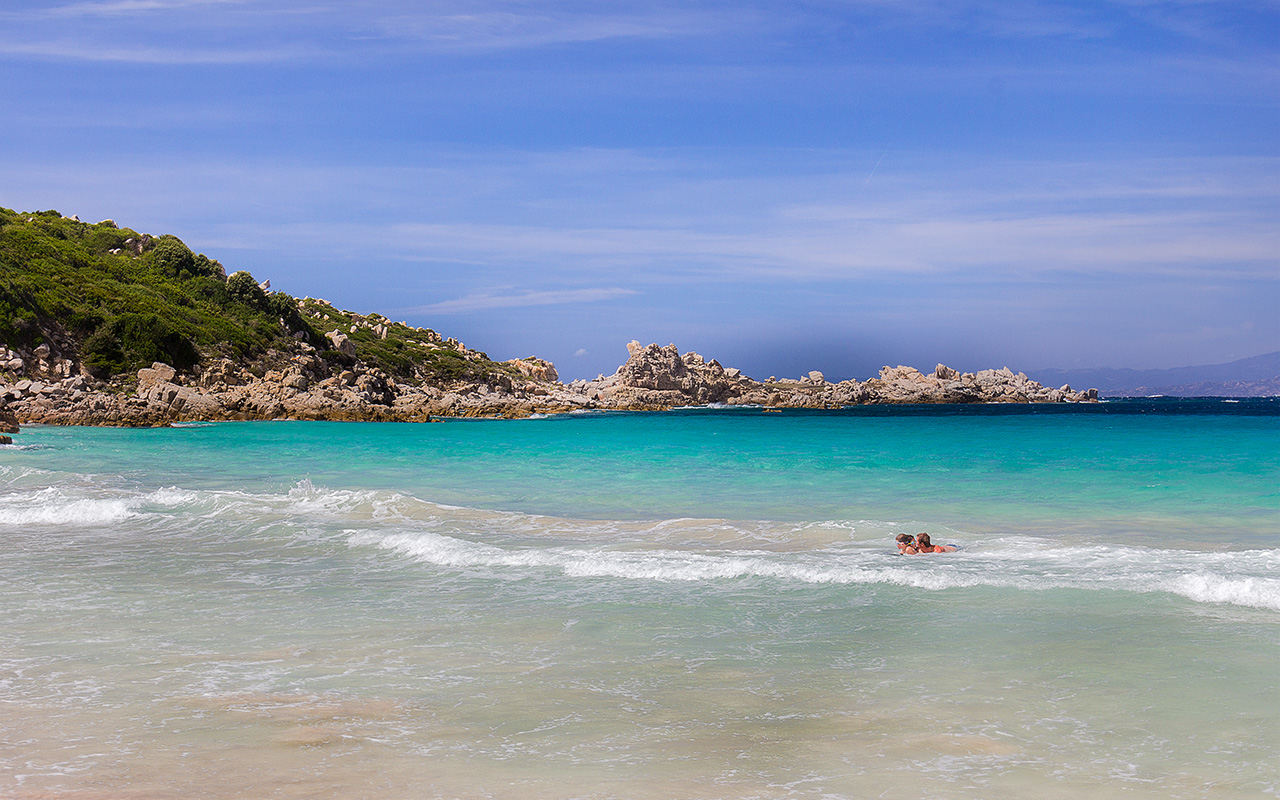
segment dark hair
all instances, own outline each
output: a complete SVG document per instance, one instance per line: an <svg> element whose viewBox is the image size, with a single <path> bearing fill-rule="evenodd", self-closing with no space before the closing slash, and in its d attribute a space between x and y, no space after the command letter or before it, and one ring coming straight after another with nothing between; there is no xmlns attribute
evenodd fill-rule
<svg viewBox="0 0 1280 800"><path fill-rule="evenodd" d="M927 546L931 546L931 540L929 534L922 532L916 536L917 542L922 545Z"/></svg>
<svg viewBox="0 0 1280 800"><path fill-rule="evenodd" d="M896 541L900 543L908 543L912 541L913 537L908 534L903 533L896 536Z"/></svg>

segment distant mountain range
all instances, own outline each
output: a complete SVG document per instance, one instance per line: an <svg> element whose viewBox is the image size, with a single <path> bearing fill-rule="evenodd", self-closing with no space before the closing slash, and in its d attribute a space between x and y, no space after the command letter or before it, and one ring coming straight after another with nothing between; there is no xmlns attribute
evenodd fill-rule
<svg viewBox="0 0 1280 800"><path fill-rule="evenodd" d="M1280 351L1222 364L1147 370L1121 369L1085 369L1067 370L1047 369L1027 373L1029 377L1047 386L1070 384L1074 389L1097 388L1101 396L1147 396L1151 395L1245 397L1280 396Z"/></svg>

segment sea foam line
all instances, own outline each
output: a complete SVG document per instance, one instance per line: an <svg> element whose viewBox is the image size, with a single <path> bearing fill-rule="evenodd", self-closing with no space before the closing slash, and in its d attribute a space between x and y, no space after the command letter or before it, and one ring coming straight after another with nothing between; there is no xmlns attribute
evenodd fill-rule
<svg viewBox="0 0 1280 800"><path fill-rule="evenodd" d="M173 487L144 491L102 485L92 476L71 476L75 479L47 486L47 479L56 473L4 470L0 472L0 483L19 484L23 479L40 478L44 486L0 491L0 527L42 525L83 526L114 523L144 515L183 512L188 516L219 519L233 524L237 521L259 522L266 518L332 521L347 518L431 522L423 517L423 506L429 516L439 507L396 492L317 489L304 479L285 493L257 494L238 491L195 490Z"/></svg>
<svg viewBox="0 0 1280 800"><path fill-rule="evenodd" d="M62 487L54 486L35 490L11 492L0 496L0 526L28 526L51 525L78 527L117 523L143 514L146 507L173 507L192 503L197 497L196 493L175 488L165 488L146 493L122 496L86 496L83 492L69 491Z"/></svg>
<svg viewBox="0 0 1280 800"><path fill-rule="evenodd" d="M448 506L389 491L323 489L303 480L286 492L259 494L171 487L142 492L87 487L79 483L0 492L0 528L55 526L75 528L114 524L140 516L181 514L225 524L258 526L268 520L316 522L355 545L372 545L441 567L551 570L568 577L680 582L721 581L753 577L810 584L889 584L932 590L985 586L1037 591L1062 588L1172 593L1200 603L1229 604L1280 611L1280 551L1199 552L1104 545L1065 547L1032 536L990 539L951 557L892 558L887 542L855 541L853 527L892 529L893 523L875 521L783 523L718 520L671 519L642 522L561 519L537 515ZM849 543L822 552L711 549L691 550L652 547L660 540L692 543L708 532L740 533L756 541L785 541L812 526L849 529ZM522 543L549 535L559 539L611 539L613 547L590 545L544 546ZM0 468L0 484L50 476L39 470ZM514 537L520 544L488 544L457 535ZM350 533L352 523L374 529Z"/></svg>
<svg viewBox="0 0 1280 800"><path fill-rule="evenodd" d="M1147 551L1141 561L1119 558L1099 559L1096 548L1059 548L1048 550L1041 559L1017 558L996 548L979 556L915 559L888 566L885 552L862 550L814 554L741 551L714 553L662 550L611 550L595 547L501 547L428 532L390 533L352 531L348 542L353 546L377 546L434 566L458 569L527 569L549 571L573 578L604 578L664 582L709 582L748 578L761 578L808 584L889 584L935 591L983 586L1031 591L1059 589L1110 590L1143 593L1173 593L1198 603L1229 604L1280 611L1280 579L1263 574L1242 574L1244 569L1273 573L1276 557L1270 550L1235 553L1200 553Z"/></svg>

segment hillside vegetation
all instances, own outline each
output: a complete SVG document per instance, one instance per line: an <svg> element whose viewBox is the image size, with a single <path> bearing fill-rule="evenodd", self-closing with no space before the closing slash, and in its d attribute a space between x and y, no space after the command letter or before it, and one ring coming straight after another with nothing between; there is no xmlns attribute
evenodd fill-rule
<svg viewBox="0 0 1280 800"><path fill-rule="evenodd" d="M44 344L59 356L79 363L85 372L104 380L161 361L185 372L214 357L246 363L272 351L290 351L303 342L316 348L327 361L358 360L394 376L452 380L477 379L512 373L512 368L451 341L444 341L431 330L338 309L324 301L267 291L246 271L228 273L220 262L193 251L174 235L150 236L108 221L90 224L50 211L26 213L0 208L0 342L15 351L29 352ZM339 350L329 331L339 331L350 341Z"/></svg>

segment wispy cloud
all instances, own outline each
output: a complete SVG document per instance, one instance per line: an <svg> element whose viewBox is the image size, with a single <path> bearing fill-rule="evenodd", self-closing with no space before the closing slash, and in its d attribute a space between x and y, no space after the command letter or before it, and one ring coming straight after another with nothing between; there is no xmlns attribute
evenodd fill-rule
<svg viewBox="0 0 1280 800"><path fill-rule="evenodd" d="M1274 29L1275 8L1253 11L1261 24L1228 26L1220 20L1234 15L1206 13L1197 3L1147 3L1122 0L1081 5L1035 0L1013 4L999 0L822 0L801 4L751 2L722 6L660 0L608 5L537 0L444 0L427 4L374 0L353 4L284 0L91 0L0 10L0 57L103 63L225 65L284 62L367 63L368 59L437 56L477 63L502 54L534 57L542 49L571 46L597 54L613 73L636 76L637 86L613 85L614 91L687 92L699 84L714 94L726 81L736 86L801 85L808 81L873 87L916 86L971 92L995 80L1022 89L1070 84L1098 92L1150 96L1152 92L1218 92L1224 79L1251 87L1276 75L1275 49L1240 31ZM1137 49L1121 33L1159 29L1165 38L1208 43L1190 50L1162 45ZM987 46L995 40L1091 43L1087 52L1067 46L1027 52ZM661 48L659 58L619 58L608 49L619 42L650 43ZM598 75L592 68L565 62L555 68L585 80ZM956 47L939 61L931 43L941 34ZM875 39L896 42L889 50L861 46Z"/></svg>
<svg viewBox="0 0 1280 800"><path fill-rule="evenodd" d="M99 42L53 41L13 42L0 40L0 55L33 57L60 60L162 65L237 65L279 62L314 57L316 52L307 48L289 46L259 49L160 48L105 45Z"/></svg>
<svg viewBox="0 0 1280 800"><path fill-rule="evenodd" d="M668 5L644 5L613 8L570 8L554 2L509 2L505 0L452 0L416 8L387 0L374 0L356 5L307 3L303 0L103 0L34 8L0 9L0 55L78 61L168 64L239 64L304 59L360 58L371 54L420 53L478 54L625 39L661 39L708 35L739 27L751 14L726 14Z"/></svg>
<svg viewBox="0 0 1280 800"><path fill-rule="evenodd" d="M28 164L4 164L0 195L33 198L25 207L47 207L50 198L79 195L100 206L105 195L126 207L135 202L162 221L153 232L192 230L203 248L363 262L466 265L476 290L432 309L445 311L618 298L621 289L496 293L479 285L520 285L532 270L543 280L579 287L597 281L636 288L685 282L794 285L803 282L932 275L1003 281L1056 274L1274 277L1280 265L1280 232L1273 209L1280 198L1280 163L1273 159L1159 159L1070 165L986 162L971 171L887 158L869 186L864 181L879 152L857 159L810 155L801 175L742 175L736 162L716 168L697 154L663 157L593 151L557 154L502 154L486 160L441 152L434 167L324 168L270 164L149 165L112 171L99 164L92 173ZM226 209L242 208L253 197L254 214L227 217ZM332 205L332 198L361 198L362 206ZM125 214L104 206L103 215Z"/></svg>
<svg viewBox="0 0 1280 800"><path fill-rule="evenodd" d="M398 226L397 249L411 258L470 264L557 264L562 274L584 274L606 269L622 273L642 268L648 281L672 279L706 281L777 280L796 282L884 277L899 274L962 274L989 281L1049 272L1185 275L1201 273L1267 276L1277 268L1280 234L1266 221L1249 224L1225 215L1185 213L1004 215L943 215L879 220L852 225L828 224L779 226L776 219L762 218L731 233L690 229L552 229L497 225L436 225L416 227L417 237L403 235L411 228Z"/></svg>
<svg viewBox="0 0 1280 800"><path fill-rule="evenodd" d="M427 12L393 13L375 18L369 27L384 39L421 41L437 48L452 50L498 50L632 38L658 39L707 33L725 27L725 18L686 10L654 9L647 13L635 9L571 13L549 5L531 6L522 3L462 12L448 10Z"/></svg>
<svg viewBox="0 0 1280 800"><path fill-rule="evenodd" d="M200 65L217 66L255 64L320 58L334 54L325 29L336 20L323 21L312 17L301 23L299 15L285 6L250 0L108 0L0 11L0 57L65 61L169 66L174 65Z"/></svg>
<svg viewBox="0 0 1280 800"><path fill-rule="evenodd" d="M244 4L244 0L109 0L105 2L83 2L51 7L38 12L42 15L63 18L88 17L110 17L133 16L144 14L206 6L239 6Z"/></svg>
<svg viewBox="0 0 1280 800"><path fill-rule="evenodd" d="M867 332L867 336L952 337L956 332L1058 343L1051 358L1038 349L1032 362L1047 364L1098 348L1118 359L1169 348L1180 330L1255 322L1256 332L1235 332L1214 347L1260 352L1275 348L1274 293L1280 269L1280 159L1129 159L1066 164L985 160L964 168L953 161L889 154L868 186L864 180L881 153L678 153L595 151L485 154L443 151L416 165L349 166L149 160L146 164L35 163L18 153L0 159L0 199L17 209L54 208L89 219L109 216L140 231L180 234L192 247L297 294L319 292L342 305L427 320L447 314L481 329L489 352L494 329L508 326L511 353L527 349L529 333L501 310L524 308L518 319L560 331L568 308L594 327L563 338L559 358L599 371L610 356L571 358L578 348L604 355L632 336L693 343L681 330L707 337L758 336L769 326ZM1217 359L1206 343L1196 358ZM1060 337L1074 324L1083 334Z"/></svg>
<svg viewBox="0 0 1280 800"><path fill-rule="evenodd" d="M1092 38L1108 35L1115 27L1102 21L1103 14L1115 6L1105 2L1070 6L1060 3L1037 0L1009 3L1002 0L855 0L855 2L832 2L815 6L835 16L857 15L869 26L894 28L909 25L917 28L958 30L1004 38L1040 38L1051 37Z"/></svg>
<svg viewBox="0 0 1280 800"><path fill-rule="evenodd" d="M592 303L638 294L635 290L619 288L585 288L556 291L536 291L505 295L486 293L474 293L461 298L412 308L398 309L393 313L418 314L460 314L483 310L520 307Z"/></svg>

